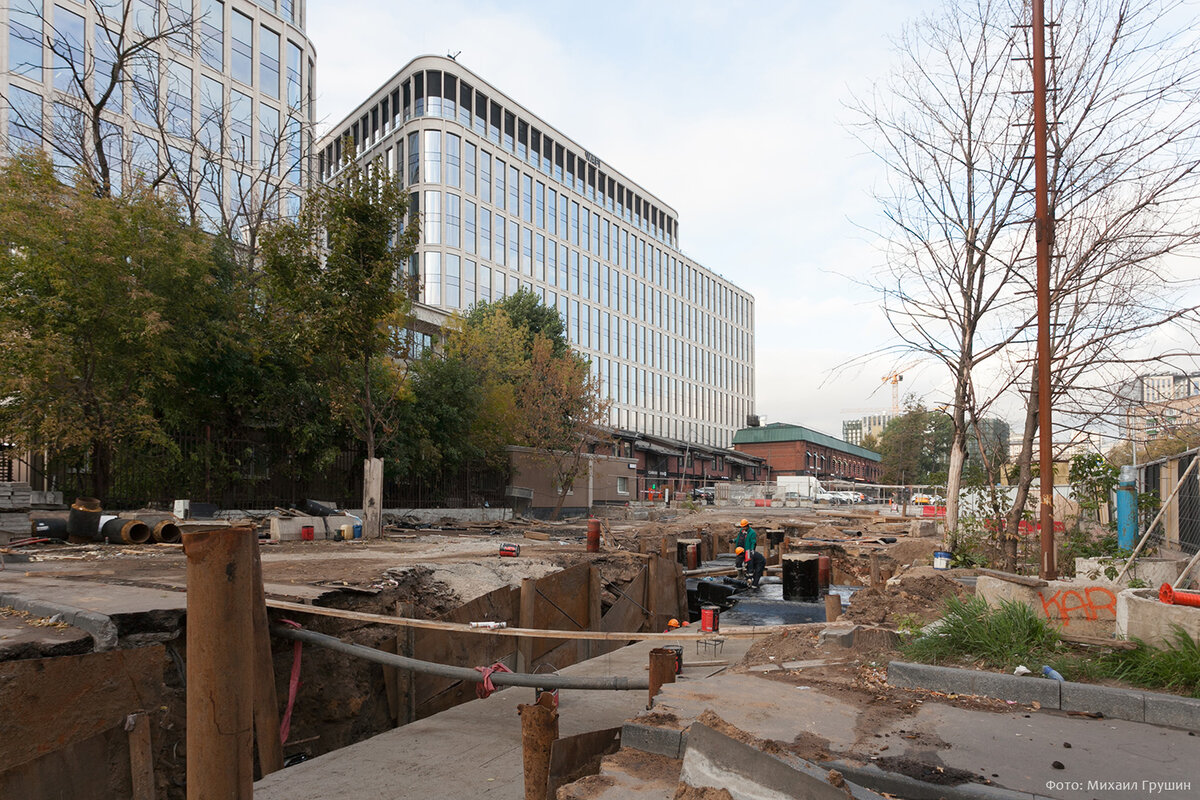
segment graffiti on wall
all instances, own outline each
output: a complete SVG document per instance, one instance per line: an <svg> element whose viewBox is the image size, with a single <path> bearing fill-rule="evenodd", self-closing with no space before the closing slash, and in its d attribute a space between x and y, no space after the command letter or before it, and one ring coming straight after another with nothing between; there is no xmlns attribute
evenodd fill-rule
<svg viewBox="0 0 1200 800"><path fill-rule="evenodd" d="M1043 612L1049 621L1060 622L1064 627L1068 627L1072 618L1081 617L1089 622L1099 619L1100 612L1106 611L1114 617L1116 613L1116 595L1106 587L1094 586L1081 590L1060 590L1051 595L1040 594Z"/></svg>

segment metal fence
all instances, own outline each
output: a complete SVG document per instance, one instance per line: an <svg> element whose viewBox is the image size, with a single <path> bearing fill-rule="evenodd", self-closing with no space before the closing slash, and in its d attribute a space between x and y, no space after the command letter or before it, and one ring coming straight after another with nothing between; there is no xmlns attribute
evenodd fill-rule
<svg viewBox="0 0 1200 800"><path fill-rule="evenodd" d="M175 499L190 499L228 509L264 509L293 506L308 498L327 501L341 507L356 508L362 506L364 453L358 447L341 451L316 463L297 455L288 437L266 434L257 438L220 438L206 432L175 434L169 446L120 451L113 455L113 484L103 499L105 507L116 510L149 506L167 507ZM384 507L391 508L504 506L506 477L503 471L477 466L439 473L429 477L407 478L385 472ZM9 450L8 457L21 463L35 491L62 491L67 498L92 493L91 461L85 456L72 453L21 455Z"/></svg>

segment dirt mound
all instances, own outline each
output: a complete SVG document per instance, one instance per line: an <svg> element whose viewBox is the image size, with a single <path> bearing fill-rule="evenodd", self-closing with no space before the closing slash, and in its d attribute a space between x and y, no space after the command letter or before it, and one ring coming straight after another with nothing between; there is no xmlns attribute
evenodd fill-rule
<svg viewBox="0 0 1200 800"><path fill-rule="evenodd" d="M784 631L770 635L755 642L747 652L742 661L743 665L778 664L788 661L806 660L817 656L817 631L799 630L801 631Z"/></svg>
<svg viewBox="0 0 1200 800"><path fill-rule="evenodd" d="M905 537L900 539L888 548L885 554L899 565L932 565L933 552L945 549L939 538L911 538Z"/></svg>
<svg viewBox="0 0 1200 800"><path fill-rule="evenodd" d="M843 618L858 623L897 625L906 617L914 617L923 624L940 616L946 598L952 595L959 597L969 594L966 587L954 580L936 575L903 576L897 586L879 586L858 591L851 598L851 603Z"/></svg>

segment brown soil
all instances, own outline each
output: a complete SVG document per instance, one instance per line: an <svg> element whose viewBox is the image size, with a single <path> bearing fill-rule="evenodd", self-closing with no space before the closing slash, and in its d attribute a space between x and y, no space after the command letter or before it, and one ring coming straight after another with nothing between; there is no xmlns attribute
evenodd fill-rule
<svg viewBox="0 0 1200 800"><path fill-rule="evenodd" d="M901 577L897 586L884 585L861 590L852 595L850 605L842 618L853 622L897 626L907 617L914 618L922 624L940 616L946 599L951 596L962 597L969 593L968 589L958 582L940 575L906 575Z"/></svg>
<svg viewBox="0 0 1200 800"><path fill-rule="evenodd" d="M719 789L708 787L693 787L680 783L673 800L732 800L732 796L727 789Z"/></svg>

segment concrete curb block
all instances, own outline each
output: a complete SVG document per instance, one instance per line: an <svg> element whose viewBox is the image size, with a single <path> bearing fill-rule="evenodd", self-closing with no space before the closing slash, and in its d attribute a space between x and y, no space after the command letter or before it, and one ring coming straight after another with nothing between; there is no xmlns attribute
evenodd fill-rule
<svg viewBox="0 0 1200 800"><path fill-rule="evenodd" d="M635 749L676 759L682 758L687 745L687 731L634 722L627 722L622 726L621 737L621 746Z"/></svg>
<svg viewBox="0 0 1200 800"><path fill-rule="evenodd" d="M821 767L840 771L848 780L876 791L912 800L991 800L1054 800L1045 796L996 786L976 783L966 783L955 785L930 784L905 775L885 771L873 765L855 765L839 761L822 762Z"/></svg>
<svg viewBox="0 0 1200 800"><path fill-rule="evenodd" d="M45 600L27 598L17 594L0 592L0 604L43 617L62 615L63 621L89 633L93 639L95 652L102 652L115 648L118 641L117 629L110 617L93 611L60 604Z"/></svg>
<svg viewBox="0 0 1200 800"><path fill-rule="evenodd" d="M692 724L679 781L693 787L708 787L727 790L735 800L760 800L766 798L798 800L882 800L881 795L842 778L839 783L831 783L829 770L795 756L772 755L697 722Z"/></svg>
<svg viewBox="0 0 1200 800"><path fill-rule="evenodd" d="M888 666L888 683L897 687L961 694L973 694L1025 703L1036 701L1045 709L1099 713L1109 718L1194 730L1200 729L1200 700L1161 693L1017 676L963 669L894 661Z"/></svg>

